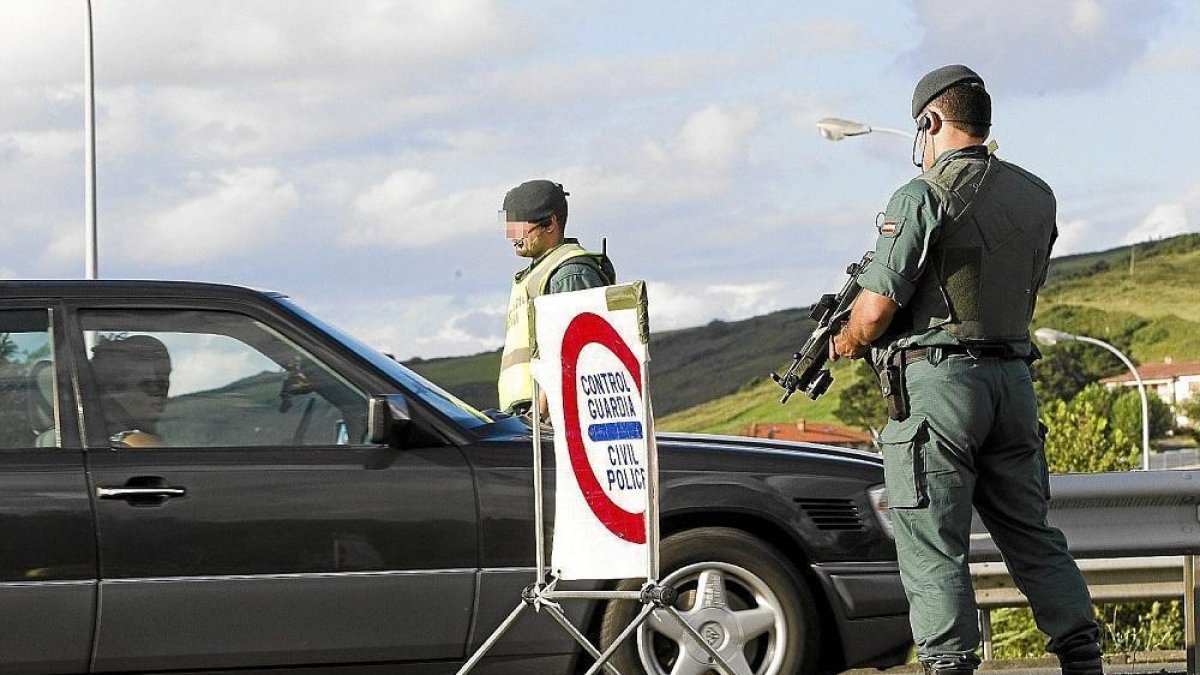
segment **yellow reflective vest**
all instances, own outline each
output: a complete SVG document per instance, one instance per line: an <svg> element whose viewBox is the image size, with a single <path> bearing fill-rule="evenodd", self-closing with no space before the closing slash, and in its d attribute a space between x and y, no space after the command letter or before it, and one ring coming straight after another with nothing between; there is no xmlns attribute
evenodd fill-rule
<svg viewBox="0 0 1200 675"><path fill-rule="evenodd" d="M498 382L499 404L501 410L511 411L514 407L532 401L532 373L530 363L534 342L533 326L534 298L546 293L551 276L562 265L571 259L588 256L599 259L600 254L592 253L572 241L562 244L549 253L533 268L519 271L514 276L506 318L506 332Z"/></svg>

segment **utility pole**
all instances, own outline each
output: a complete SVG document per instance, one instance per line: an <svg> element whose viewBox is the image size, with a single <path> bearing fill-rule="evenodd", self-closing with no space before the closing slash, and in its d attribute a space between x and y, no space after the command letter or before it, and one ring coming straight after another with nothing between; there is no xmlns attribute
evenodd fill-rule
<svg viewBox="0 0 1200 675"><path fill-rule="evenodd" d="M85 0L86 10L84 89L85 105L85 273L85 279L97 279L98 273L96 205L95 113L94 90L94 61L92 7L91 0Z"/></svg>

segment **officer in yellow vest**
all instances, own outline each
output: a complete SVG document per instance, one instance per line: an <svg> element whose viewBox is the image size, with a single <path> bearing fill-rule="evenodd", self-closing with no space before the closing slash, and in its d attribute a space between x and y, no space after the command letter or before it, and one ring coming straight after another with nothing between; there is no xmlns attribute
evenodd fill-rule
<svg viewBox="0 0 1200 675"><path fill-rule="evenodd" d="M506 333L498 384L500 409L516 414L529 412L532 396L530 360L533 341L531 316L534 298L539 295L580 290L614 284L617 279L612 264L605 255L591 252L580 246L577 240L564 235L568 212L566 196L563 186L548 180L532 180L515 187L506 194L499 218L505 225L506 234L518 256L533 259L529 267L517 272L513 279L506 319Z"/></svg>

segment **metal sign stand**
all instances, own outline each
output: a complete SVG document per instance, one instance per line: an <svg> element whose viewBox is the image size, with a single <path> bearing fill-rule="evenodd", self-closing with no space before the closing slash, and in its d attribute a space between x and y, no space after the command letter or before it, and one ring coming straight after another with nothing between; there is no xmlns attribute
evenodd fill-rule
<svg viewBox="0 0 1200 675"><path fill-rule="evenodd" d="M641 367L643 409L647 417L647 471L649 475L646 492L645 517L648 550L646 582L639 591L557 591L558 577L548 579L545 557L542 430L539 419L533 425L533 480L535 508L535 541L536 581L523 590L519 604L472 655L456 673L463 675L469 673L517 620L524 610L531 607L536 612L544 611L596 661L585 675L595 675L603 670L612 675L621 675L619 670L608 662L617 650L658 610L665 612L710 656L712 667L725 675L751 675L733 669L708 641L673 607L678 595L675 588L659 583L658 463L653 432L653 418L650 406L647 365L643 363ZM572 625L561 609L560 600L636 601L644 605L639 613L602 654L579 629ZM535 378L532 388L532 398L536 417L540 417L539 406L541 391Z"/></svg>
<svg viewBox="0 0 1200 675"><path fill-rule="evenodd" d="M1184 556L1184 587L1185 641L1187 668L1187 673L1197 673L1200 666L1200 659L1198 655L1197 637L1200 620L1200 555L1190 553Z"/></svg>

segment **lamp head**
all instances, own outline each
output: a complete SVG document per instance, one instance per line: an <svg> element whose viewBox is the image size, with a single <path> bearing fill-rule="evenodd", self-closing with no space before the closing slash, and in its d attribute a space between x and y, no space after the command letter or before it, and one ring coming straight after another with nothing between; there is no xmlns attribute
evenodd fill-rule
<svg viewBox="0 0 1200 675"><path fill-rule="evenodd" d="M828 140L839 141L847 137L869 134L872 130L870 126L857 122L836 118L824 118L818 121L816 125L820 134Z"/></svg>
<svg viewBox="0 0 1200 675"><path fill-rule="evenodd" d="M1051 328L1038 328L1034 333L1037 340L1042 344L1046 346L1052 346L1060 342L1067 342L1074 341L1078 338L1073 334Z"/></svg>

